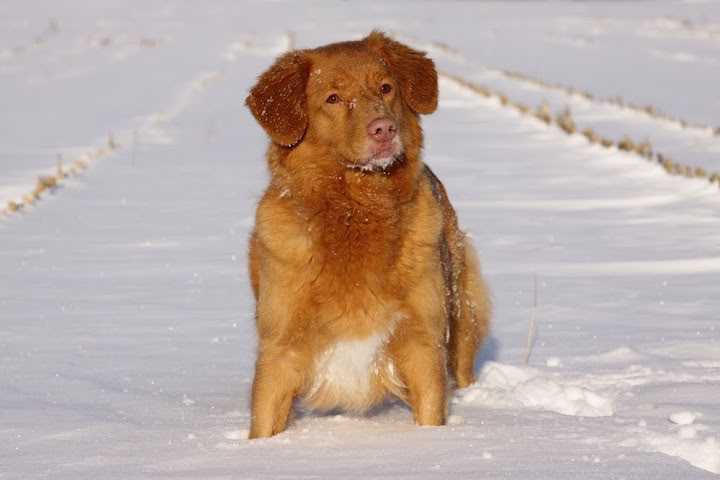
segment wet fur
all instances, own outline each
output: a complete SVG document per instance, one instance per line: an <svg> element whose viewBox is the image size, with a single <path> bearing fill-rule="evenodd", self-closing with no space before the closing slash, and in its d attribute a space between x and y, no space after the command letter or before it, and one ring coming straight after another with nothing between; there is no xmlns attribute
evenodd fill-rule
<svg viewBox="0 0 720 480"><path fill-rule="evenodd" d="M249 257L250 277L257 304L258 355L252 394L251 438L270 436L284 430L295 398L311 408L326 410L338 408L361 411L383 401L389 393L408 402L419 425L441 425L446 421L448 370L460 388L474 382L473 359L489 328L490 300L470 243L458 226L456 216L440 181L420 159L423 139L419 115L432 113L437 105L437 75L431 59L375 31L365 39L285 54L260 78L247 99L248 106L271 140L267 155L272 180L257 208L255 229L251 237ZM352 167L361 160L367 140L366 125L378 114L396 121L404 152L386 171L367 171ZM343 103L338 109L324 102L329 91L342 92ZM380 82L391 82L394 92L384 96L376 93Z"/></svg>

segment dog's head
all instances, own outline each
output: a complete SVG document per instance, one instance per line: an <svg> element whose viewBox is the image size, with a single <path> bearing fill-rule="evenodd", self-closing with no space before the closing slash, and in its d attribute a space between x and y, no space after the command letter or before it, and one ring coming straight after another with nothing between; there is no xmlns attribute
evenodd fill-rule
<svg viewBox="0 0 720 480"><path fill-rule="evenodd" d="M291 52L280 57L270 69L263 73L245 101L256 119L275 143L287 147L295 147L301 142L322 148L347 166L367 170L385 169L401 157L411 143L419 150L420 139L418 114L431 114L437 107L438 92L437 75L433 61L420 52L393 40L379 32L373 32L363 40L334 44L316 49Z"/></svg>

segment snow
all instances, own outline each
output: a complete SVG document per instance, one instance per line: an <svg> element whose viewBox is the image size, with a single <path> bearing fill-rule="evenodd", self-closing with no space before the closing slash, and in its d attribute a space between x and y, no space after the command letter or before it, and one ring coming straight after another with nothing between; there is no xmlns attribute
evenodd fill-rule
<svg viewBox="0 0 720 480"><path fill-rule="evenodd" d="M571 416L596 417L611 416L615 413L611 397L601 395L580 385L588 385L592 380L584 379L576 384L566 384L561 380L546 376L537 370L488 362L484 366L478 383L460 392L455 402L490 408L519 408L524 407L555 412Z"/></svg>
<svg viewBox="0 0 720 480"><path fill-rule="evenodd" d="M697 413L688 411L680 411L674 413L670 415L669 420L673 423L680 425L688 425L692 424L696 420L699 415Z"/></svg>
<svg viewBox="0 0 720 480"><path fill-rule="evenodd" d="M642 479L715 478L720 474L720 306L720 189L706 180L669 176L660 166L629 153L589 143L455 83L449 74L487 85L533 107L545 100L554 112L569 107L580 127L590 126L613 138L628 134L664 150L676 160L720 171L720 138L706 128L682 127L601 101L616 96L711 129L717 127L720 32L720 8L713 2L434 3L316 4L213 2L210 6L169 0L131 8L119 1L24 2L8 0L0 8L0 207L33 191L38 176L56 173L59 154L66 168L82 157L89 166L31 205L0 220L0 478L432 478ZM493 330L477 364L478 382L453 394L446 428L416 428L406 407L394 402L365 416L298 412L288 431L270 439L248 442L249 392L255 355L253 304L244 263L255 204L268 179L262 159L267 140L243 104L247 89L281 51L362 36L376 26L429 51L443 73L439 111L423 120L426 137L425 158L445 184L462 222L476 243L496 304ZM593 101L505 76L507 70L593 93ZM536 332L528 366L524 364L530 317L535 318Z"/></svg>

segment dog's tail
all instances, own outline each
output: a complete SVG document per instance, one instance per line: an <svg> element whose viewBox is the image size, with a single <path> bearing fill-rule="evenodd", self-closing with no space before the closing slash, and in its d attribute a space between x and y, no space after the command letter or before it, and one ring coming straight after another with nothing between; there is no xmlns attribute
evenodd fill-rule
<svg viewBox="0 0 720 480"><path fill-rule="evenodd" d="M477 352L482 345L489 332L491 312L492 308L489 288L482 277L476 253L470 240L463 232L459 231L462 253L458 252L459 260L463 262L458 266L460 270L457 276L457 283L451 287L456 290L455 299L455 308L451 309L452 314L449 319L448 358L449 368L459 388L463 388L475 382L474 365ZM452 262L457 264L461 262Z"/></svg>
<svg viewBox="0 0 720 480"><path fill-rule="evenodd" d="M475 251L469 237L459 229L456 214L449 200L442 184L429 167L425 164L424 173L430 185L433 195L443 211L443 236L441 240L440 251L446 297L448 365L451 374L454 378L458 387L463 388L475 382L474 367L476 354L489 332L490 320L492 307L489 289L483 279Z"/></svg>

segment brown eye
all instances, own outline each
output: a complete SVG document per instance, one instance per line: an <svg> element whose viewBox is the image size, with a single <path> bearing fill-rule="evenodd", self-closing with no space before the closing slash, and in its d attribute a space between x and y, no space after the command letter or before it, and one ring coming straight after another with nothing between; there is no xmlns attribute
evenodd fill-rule
<svg viewBox="0 0 720 480"><path fill-rule="evenodd" d="M392 90L392 86L389 84L385 83L381 85L380 89L381 93L385 95L391 92Z"/></svg>
<svg viewBox="0 0 720 480"><path fill-rule="evenodd" d="M336 94L331 94L331 95L327 97L326 102L332 104L338 103L339 101L339 96Z"/></svg>

